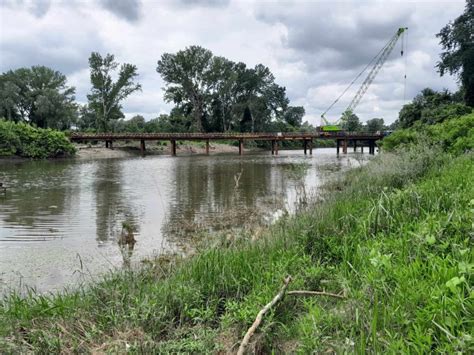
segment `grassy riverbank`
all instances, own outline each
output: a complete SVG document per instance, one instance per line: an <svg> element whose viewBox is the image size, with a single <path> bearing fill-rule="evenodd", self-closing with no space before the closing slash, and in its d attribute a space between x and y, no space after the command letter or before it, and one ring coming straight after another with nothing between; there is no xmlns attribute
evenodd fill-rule
<svg viewBox="0 0 474 355"><path fill-rule="evenodd" d="M343 179L331 185L306 213L283 220L258 239L243 235L202 250L190 259L163 258L145 264L140 270L117 272L90 287L53 296L30 295L26 297L12 295L0 303L0 347L9 351L113 351L207 352L234 349L262 306L271 300L281 286L286 274L294 277L289 289L322 290L345 293L346 300L322 297L302 298L288 296L265 319L252 342L256 350L306 351L356 351L447 352L472 350L472 283L473 253L471 249L474 188L472 178L474 171L472 153L455 158L440 151L416 146L412 150L379 156L366 166L352 171Z"/></svg>
<svg viewBox="0 0 474 355"><path fill-rule="evenodd" d="M399 132L384 143L394 151L381 154L364 166L329 184L304 212L284 218L259 236L245 234L215 238L187 259L170 256L147 262L138 270L116 271L101 281L84 288L55 295L11 295L0 301L0 348L7 351L60 352L76 351L83 352L215 352L235 349L258 312L279 290L285 277L291 275L290 290L322 290L345 295L344 299L321 296L304 297L289 295L268 314L252 341L252 349L258 352L282 351L287 352L360 352L445 353L474 351L472 334L473 300L472 278L474 259L472 248L474 207L474 157L471 151L474 116L468 115L427 128L417 127Z"/></svg>

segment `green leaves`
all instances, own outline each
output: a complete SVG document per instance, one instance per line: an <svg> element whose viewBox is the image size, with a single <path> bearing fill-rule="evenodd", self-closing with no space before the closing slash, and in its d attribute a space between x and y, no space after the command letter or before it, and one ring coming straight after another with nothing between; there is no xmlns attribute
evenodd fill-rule
<svg viewBox="0 0 474 355"><path fill-rule="evenodd" d="M446 286L451 292L456 293L456 291L459 285L466 281L464 276L459 277L457 276L455 277L454 277L445 283Z"/></svg>
<svg viewBox="0 0 474 355"><path fill-rule="evenodd" d="M121 64L117 81L113 82L112 73L117 70L119 63L116 62L114 55L108 54L103 58L99 53L93 52L89 59L89 63L91 71L90 77L92 85L91 94L87 95L89 102L89 108L95 112L97 120L97 129L100 131L108 131L110 120L116 119L124 117L121 109L120 102L127 98L133 92L141 90L141 85L134 81L138 75L136 66L131 64Z"/></svg>
<svg viewBox="0 0 474 355"><path fill-rule="evenodd" d="M176 104L175 110L179 110L192 121L189 129L216 131L241 130L245 132L271 130L274 122L286 123L292 127L300 127L304 111L303 107L288 108L289 101L287 97L285 88L276 84L274 76L266 65L258 64L253 68L249 68L243 63L235 63L223 57L214 56L212 52L199 46L191 46L174 54L168 53L163 54L157 64L157 72L161 74L166 84L164 97L166 101Z"/></svg>
<svg viewBox="0 0 474 355"><path fill-rule="evenodd" d="M75 88L66 85L66 76L59 72L43 66L34 66L30 68L21 68L14 71L10 70L0 76L0 116L15 121L27 121L42 128L68 129L77 120L77 106L74 102L74 98Z"/></svg>
<svg viewBox="0 0 474 355"><path fill-rule="evenodd" d="M466 5L465 12L441 29L437 35L444 50L441 54L441 60L437 65L439 73L443 76L445 73L454 74L458 74L464 88L464 95L465 103L469 106L474 106L474 44L473 40L474 26L474 0L467 0Z"/></svg>
<svg viewBox="0 0 474 355"><path fill-rule="evenodd" d="M74 154L75 150L74 146L70 143L66 136L62 132L46 129L35 128L25 123L16 123L0 119L0 156L10 156L15 155L27 158L42 159Z"/></svg>

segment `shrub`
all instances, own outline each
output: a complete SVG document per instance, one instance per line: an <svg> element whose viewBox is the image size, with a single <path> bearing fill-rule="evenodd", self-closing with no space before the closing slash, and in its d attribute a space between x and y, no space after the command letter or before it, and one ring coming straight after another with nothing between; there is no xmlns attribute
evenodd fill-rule
<svg viewBox="0 0 474 355"><path fill-rule="evenodd" d="M71 155L75 153L75 148L68 140L64 133L50 129L43 129L34 127L24 123L16 123L0 119L0 156L17 156L38 159L52 158L62 156Z"/></svg>
<svg viewBox="0 0 474 355"><path fill-rule="evenodd" d="M392 151L400 147L404 147L418 144L439 145L446 151L457 154L474 149L474 114L472 113L463 116L450 119L438 124L428 125L418 123L409 128L396 131L382 141L381 148L387 151Z"/></svg>

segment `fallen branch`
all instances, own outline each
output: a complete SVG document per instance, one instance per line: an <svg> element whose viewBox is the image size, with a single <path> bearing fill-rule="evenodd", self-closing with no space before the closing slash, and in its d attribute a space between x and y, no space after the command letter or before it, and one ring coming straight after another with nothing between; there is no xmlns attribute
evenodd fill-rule
<svg viewBox="0 0 474 355"><path fill-rule="evenodd" d="M273 298L271 302L266 305L261 309L252 325L246 333L238 350L237 355L243 355L247 346L248 346L250 339L260 324L262 320L264 315L277 303L282 299L285 293L289 283L291 280L291 275L284 279L284 284L283 286L277 295Z"/></svg>
<svg viewBox="0 0 474 355"><path fill-rule="evenodd" d="M287 295L291 295L310 296L326 296L338 298L343 299L346 297L340 294L335 294L322 291L312 291L298 290L294 290L296 291L291 291L287 292Z"/></svg>

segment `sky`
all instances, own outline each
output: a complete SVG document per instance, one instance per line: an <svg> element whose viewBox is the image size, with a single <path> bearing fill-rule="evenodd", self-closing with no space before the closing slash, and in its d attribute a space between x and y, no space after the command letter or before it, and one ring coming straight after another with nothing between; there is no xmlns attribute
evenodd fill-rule
<svg viewBox="0 0 474 355"><path fill-rule="evenodd" d="M174 53L191 45L199 45L231 60L243 62L252 67L260 63L269 67L276 79L276 83L286 88L291 105L303 105L307 113L304 119L313 124L320 124L320 116L393 35L399 27L408 27L405 55L401 58L399 42L355 110L361 121L377 117L383 117L388 124L397 119L400 108L424 88L457 90L456 78L448 76L440 77L435 68L441 49L436 35L442 27L460 15L465 7L465 0L425 1L384 1L370 0L336 1L166 0L0 0L0 72L35 65L46 65L67 75L68 84L76 88L76 98L79 103L87 103L86 95L90 90L88 59L92 51L114 54L118 62L136 64L143 91L132 94L122 105L127 119L139 113L148 120L170 111L172 104L164 102L163 89L165 84L156 70L157 62L163 53ZM331 121L337 119L351 101L364 77L359 80L326 115Z"/></svg>

